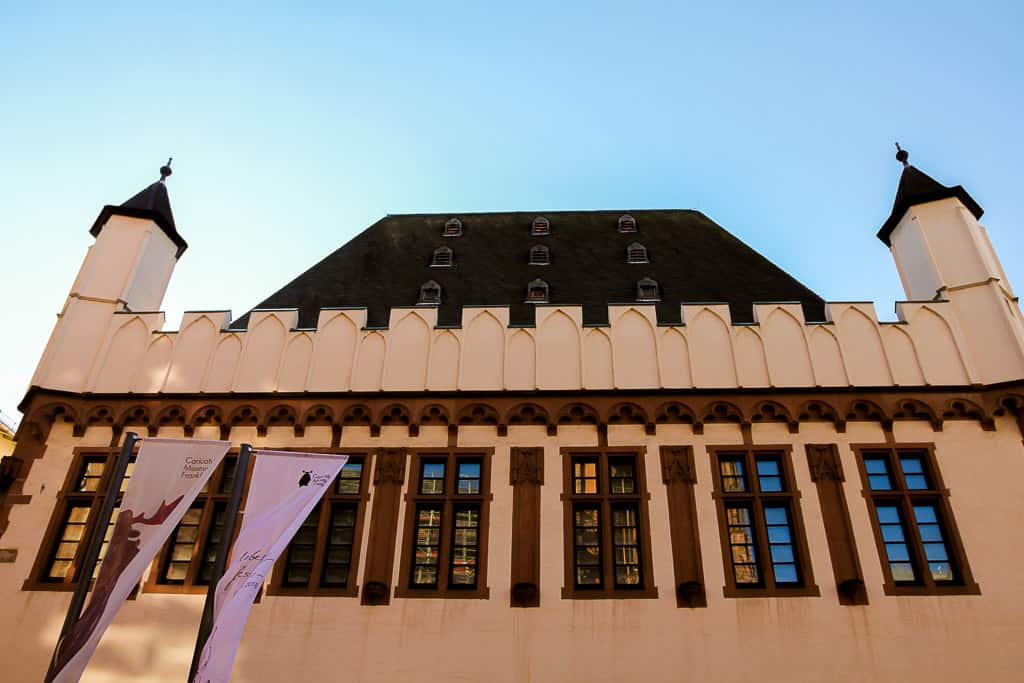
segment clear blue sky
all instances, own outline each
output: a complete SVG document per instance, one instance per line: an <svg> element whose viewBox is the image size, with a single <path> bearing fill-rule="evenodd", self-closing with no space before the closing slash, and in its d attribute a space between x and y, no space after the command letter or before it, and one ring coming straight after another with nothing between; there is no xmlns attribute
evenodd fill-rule
<svg viewBox="0 0 1024 683"><path fill-rule="evenodd" d="M177 328L183 309L230 308L241 313L385 213L675 207L700 209L829 300L874 300L881 318L893 319L893 302L904 297L890 255L874 234L889 211L900 169L892 154L894 139L910 150L912 163L946 184L962 183L987 211L984 221L1012 282L1024 288L1022 175L1024 91L1024 4L1017 2L888 2L853 3L689 3L357 3L272 8L256 3L3 3L0 7L0 285L0 409L13 415L91 238L86 232L103 204L121 202L152 181L168 155L176 159L169 187L178 227L191 246L180 262L165 301L169 328Z"/></svg>

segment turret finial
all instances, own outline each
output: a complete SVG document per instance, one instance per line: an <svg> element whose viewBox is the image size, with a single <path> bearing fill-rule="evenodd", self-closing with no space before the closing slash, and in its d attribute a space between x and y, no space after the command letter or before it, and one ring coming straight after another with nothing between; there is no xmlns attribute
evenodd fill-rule
<svg viewBox="0 0 1024 683"><path fill-rule="evenodd" d="M897 149L896 159L901 162L904 167L909 166L908 160L909 156L908 152L900 147L900 143L896 142L895 145Z"/></svg>
<svg viewBox="0 0 1024 683"><path fill-rule="evenodd" d="M160 182L163 182L172 174L171 165L173 158L169 158L166 164L160 168Z"/></svg>

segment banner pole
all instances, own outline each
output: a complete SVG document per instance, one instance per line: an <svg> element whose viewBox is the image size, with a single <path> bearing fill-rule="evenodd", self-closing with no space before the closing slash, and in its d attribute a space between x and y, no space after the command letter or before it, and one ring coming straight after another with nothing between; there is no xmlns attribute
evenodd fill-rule
<svg viewBox="0 0 1024 683"><path fill-rule="evenodd" d="M77 584L73 593L60 634L54 649L50 664L50 674L57 657L62 641L79 618L92 582L92 578L106 533L135 444L139 439L135 432L125 432L122 446L107 484L107 490L95 524L92 529L83 561L78 571Z"/></svg>
<svg viewBox="0 0 1024 683"><path fill-rule="evenodd" d="M213 625L213 615L217 585L225 571L229 552L235 531L237 514L240 508L241 498L247 476L252 449L250 444L241 444L237 462L235 475L225 516L223 535L217 550L213 571L206 595L203 612L198 632L188 680L191 683L198 669L200 658Z"/></svg>

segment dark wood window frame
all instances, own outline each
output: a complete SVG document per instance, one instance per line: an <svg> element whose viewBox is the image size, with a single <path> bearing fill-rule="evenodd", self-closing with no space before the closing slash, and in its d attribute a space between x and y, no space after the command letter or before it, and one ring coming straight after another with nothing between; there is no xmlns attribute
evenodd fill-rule
<svg viewBox="0 0 1024 683"><path fill-rule="evenodd" d="M208 481L205 492L200 492L188 508L202 507L197 533L185 578L179 583L171 583L164 580L162 576L168 564L180 525L175 527L168 539L158 553L143 584L143 593L189 594L206 594L209 583L199 580L201 570L205 562L202 558L210 552L216 553L216 542L210 538L211 527L215 520L217 511L226 511L231 485L225 478L225 462L237 462L238 448L231 448ZM250 467L242 494L243 507L248 491L251 471ZM239 527L236 523L236 534Z"/></svg>
<svg viewBox="0 0 1024 683"><path fill-rule="evenodd" d="M491 473L494 448L436 448L410 449L408 488L405 497L406 507L400 559L400 572L394 595L400 598L449 598L488 599L491 593L487 583L487 561L489 536L490 504L493 499L491 484ZM413 546L417 540L417 511L419 507L434 505L442 508L440 524L438 574L436 586L413 586ZM479 506L476 576L476 586L464 587L451 584L456 511L462 505ZM445 466L443 494L421 494L421 477L424 462L443 462ZM480 467L479 494L459 494L455 492L458 484L458 462L479 461Z"/></svg>
<svg viewBox="0 0 1024 683"><path fill-rule="evenodd" d="M645 459L646 447L615 447L601 446L597 447L567 447L561 449L563 476L563 494L564 580L561 595L563 599L657 599L658 591L654 581L651 545L650 520L648 508L650 497L647 487ZM612 522L612 509L617 504L635 504L638 518L639 557L641 582L639 586L617 586L614 581ZM603 582L600 587L577 587L575 572L575 510L582 505L599 507L600 548ZM634 460L636 489L634 493L622 494L611 493L609 460L618 456L627 457ZM592 457L597 461L598 490L596 494L574 493L573 466L574 459Z"/></svg>
<svg viewBox="0 0 1024 683"><path fill-rule="evenodd" d="M862 491L871 521L884 579L883 590L886 595L901 596L936 595L980 595L980 588L973 578L964 546L949 503L950 491L945 487L938 464L933 443L885 443L881 444L850 444L855 453L862 484ZM936 583L928 570L922 541L916 524L912 523L912 505L915 500L935 505L955 578L952 583ZM897 583L893 577L876 507L877 502L889 502L897 506L901 512L905 537L910 554L910 560L918 578L915 584ZM905 483L902 466L896 466L901 453L921 456L930 486L926 489L908 489ZM871 488L865 463L865 455L884 454L889 464L890 490L876 490Z"/></svg>
<svg viewBox="0 0 1024 683"><path fill-rule="evenodd" d="M78 579L78 565L83 558L88 540L96 524L96 518L105 496L105 492L119 449L108 447L74 447L72 459L35 559L29 578L24 581L22 590L71 591L76 587ZM76 505L89 506L89 512L72 561L71 576L63 579L50 579L45 576L54 558L64 530L70 509ZM96 489L92 491L76 491L76 483L80 479L87 461L103 459L102 471ZM110 524L116 521L116 507ZM126 475L126 482L130 475L130 468Z"/></svg>
<svg viewBox="0 0 1024 683"><path fill-rule="evenodd" d="M309 584L304 586L286 584L286 573L291 544L285 548L275 565L266 593L270 595L346 597L357 597L359 593L358 577L363 535L370 496L369 477L373 464L373 451L361 449L323 448L281 449L282 450L300 450L304 452L347 454L361 459L362 467L358 493L352 494L337 493L337 478L314 509L319 515ZM344 587L321 586L333 510L341 506L356 506L348 579Z"/></svg>
<svg viewBox="0 0 1024 683"><path fill-rule="evenodd" d="M713 495L717 510L725 575L724 596L728 598L763 597L820 597L820 588L815 584L800 503L801 494L795 485L792 458L792 447L788 445L766 446L708 446L707 450L711 458L713 475ZM768 534L763 512L764 504L784 506L788 510L792 536L791 541L801 582L798 586L777 586L774 579L774 571L765 571L771 564ZM731 551L726 509L730 504L747 505L753 513L753 531L761 581L758 585L743 585L736 582ZM780 492L761 492L754 458L776 455L785 487ZM736 457L742 458L748 488L742 492L727 492L723 490L720 461Z"/></svg>

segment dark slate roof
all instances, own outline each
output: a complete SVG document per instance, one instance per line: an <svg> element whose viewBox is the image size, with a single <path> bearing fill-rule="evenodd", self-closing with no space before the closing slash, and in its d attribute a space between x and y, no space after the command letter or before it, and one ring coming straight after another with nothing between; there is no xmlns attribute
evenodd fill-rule
<svg viewBox="0 0 1024 683"><path fill-rule="evenodd" d="M944 186L912 165L907 165L902 172L892 211L876 236L887 245L891 246L890 235L909 208L916 205L948 198L958 198L977 219L983 215L983 210L961 185L950 187Z"/></svg>
<svg viewBox="0 0 1024 683"><path fill-rule="evenodd" d="M162 180L153 183L129 199L119 206L105 205L90 230L90 234L96 237L112 215L120 215L153 220L167 235L177 247L177 254L178 258L187 248L187 244L177 231L170 205L166 184Z"/></svg>
<svg viewBox="0 0 1024 683"><path fill-rule="evenodd" d="M443 287L437 324L458 326L463 305L510 306L511 325L533 325L534 305L524 303L527 284L538 277L549 283L550 303L583 305L583 324L607 324L607 304L636 302L638 280L647 276L659 282L661 300L656 306L659 323L679 324L681 302L728 302L734 322L751 322L753 301L801 301L807 320L824 320L823 299L699 212L690 210L629 211L637 220L637 233L618 233L619 211L548 212L550 235L530 235L535 212L460 214L464 233L458 237L442 237L443 226L453 215L388 215L260 303L256 308L299 308L299 327L315 327L321 307L367 307L369 327L387 327L390 307L416 306L421 285L432 279ZM535 243L550 247L550 266L529 266L529 250ZM626 249L634 241L647 247L649 264L627 264ZM431 267L433 250L441 245L453 249L453 266L448 268ZM247 326L248 313L231 324L233 329Z"/></svg>

